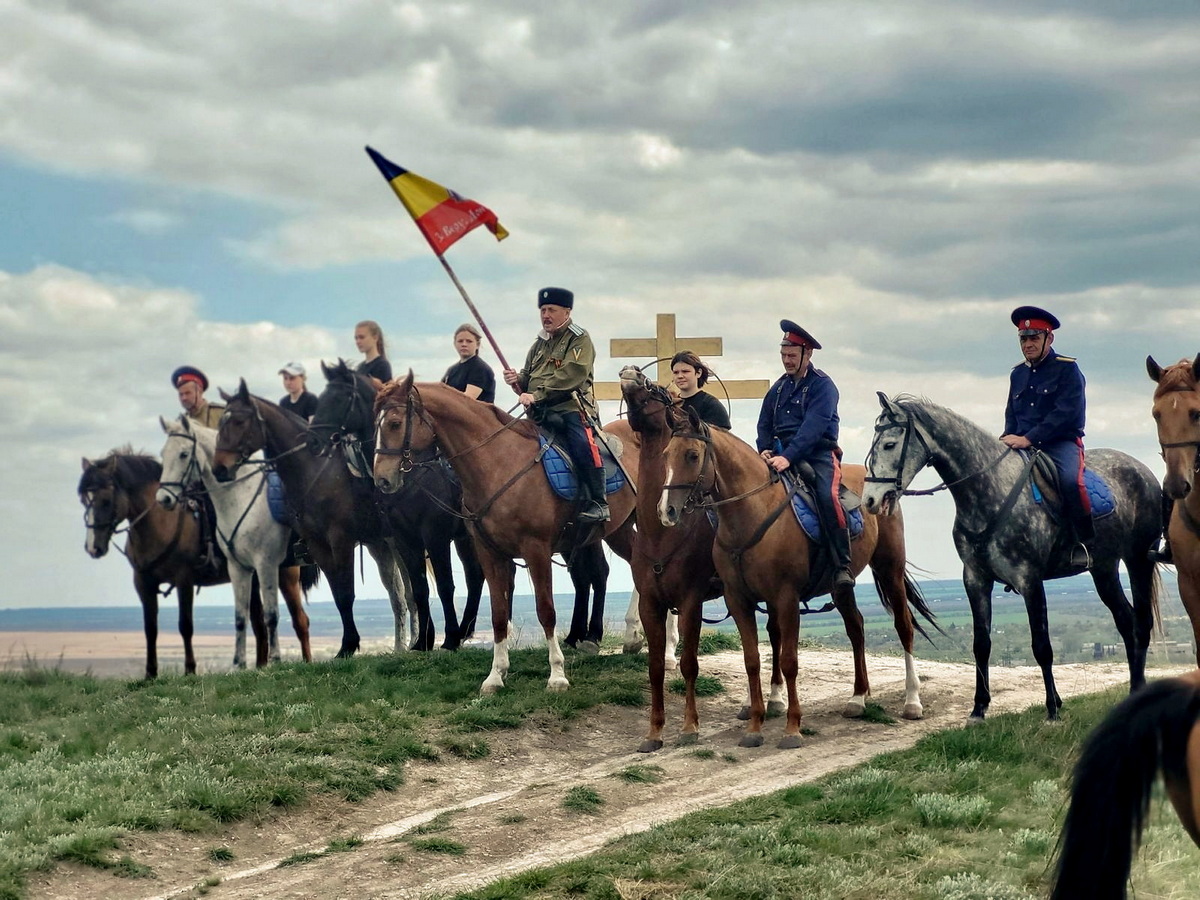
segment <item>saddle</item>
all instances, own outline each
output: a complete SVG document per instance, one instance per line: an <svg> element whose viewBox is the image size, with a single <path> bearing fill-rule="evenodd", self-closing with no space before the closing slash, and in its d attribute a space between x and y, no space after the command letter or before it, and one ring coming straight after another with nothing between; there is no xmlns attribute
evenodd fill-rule
<svg viewBox="0 0 1200 900"><path fill-rule="evenodd" d="M574 464L565 448L552 436L543 429L539 429L539 457L551 488L562 499L572 501L577 498L579 486ZM619 436L604 431L604 437L596 441L605 469L605 494L610 495L619 491L628 483L625 474L618 462L618 457L622 454L623 446Z"/></svg>
<svg viewBox="0 0 1200 900"><path fill-rule="evenodd" d="M287 504L285 488L282 479L276 471L268 469L266 490L267 492L268 506L273 520L282 525L292 526L292 520Z"/></svg>
<svg viewBox="0 0 1200 900"><path fill-rule="evenodd" d="M813 543L820 545L824 540L812 487L803 479L796 477L797 485L792 497L792 509L801 528ZM860 508L861 501L858 495L844 485L840 485L839 500L845 513L851 541L859 538L863 531L863 515Z"/></svg>
<svg viewBox="0 0 1200 900"><path fill-rule="evenodd" d="M215 507L206 490L193 493L185 493L185 502L188 510L197 522L200 534L202 557L196 568L202 579L208 577L219 577L226 569L226 558L216 538L217 530L217 523Z"/></svg>
<svg viewBox="0 0 1200 900"><path fill-rule="evenodd" d="M1057 469L1050 458L1043 454L1038 454L1031 477L1031 490L1035 502L1044 506L1056 520L1061 520L1062 516L1061 488ZM1115 498L1109 485L1094 471L1084 466L1084 485L1090 498L1093 519L1103 518L1115 512Z"/></svg>

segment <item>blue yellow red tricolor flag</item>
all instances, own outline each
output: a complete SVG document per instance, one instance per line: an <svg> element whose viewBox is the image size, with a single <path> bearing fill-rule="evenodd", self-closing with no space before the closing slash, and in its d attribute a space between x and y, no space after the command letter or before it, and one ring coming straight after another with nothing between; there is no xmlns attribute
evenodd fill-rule
<svg viewBox="0 0 1200 900"><path fill-rule="evenodd" d="M366 150L431 245L436 254L441 255L460 238L478 226L485 225L501 241L509 235L490 209L436 183L421 177L393 163L368 146Z"/></svg>

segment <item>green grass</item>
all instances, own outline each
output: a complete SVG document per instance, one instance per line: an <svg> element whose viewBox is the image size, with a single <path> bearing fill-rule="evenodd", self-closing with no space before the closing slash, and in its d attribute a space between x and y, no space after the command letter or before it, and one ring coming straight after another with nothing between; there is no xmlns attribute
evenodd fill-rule
<svg viewBox="0 0 1200 900"><path fill-rule="evenodd" d="M737 631L704 629L700 635L698 645L698 655L706 655L728 650L741 650L741 644Z"/></svg>
<svg viewBox="0 0 1200 900"><path fill-rule="evenodd" d="M562 803L563 808L571 811L592 814L598 812L600 806L604 804L604 800L595 789L583 786L578 786L569 790Z"/></svg>
<svg viewBox="0 0 1200 900"><path fill-rule="evenodd" d="M629 765L611 776L630 784L653 784L661 782L665 774L665 770L661 766L641 764Z"/></svg>
<svg viewBox="0 0 1200 900"><path fill-rule="evenodd" d="M698 675L696 679L695 691L697 697L715 696L725 692L725 687L719 679L712 676ZM670 692L681 695L686 694L686 684L683 678L674 678L667 686Z"/></svg>
<svg viewBox="0 0 1200 900"><path fill-rule="evenodd" d="M413 849L426 852L457 856L465 855L467 851L466 845L444 836L437 836L426 838L415 838L407 842Z"/></svg>
<svg viewBox="0 0 1200 900"><path fill-rule="evenodd" d="M508 686L497 695L481 699L477 690L490 669L491 653L477 649L451 654L379 655L312 665L289 663L264 669L196 677L168 676L153 682L107 680L32 667L0 676L0 900L21 899L27 874L67 859L133 876L147 874L115 855L126 833L173 829L198 835L215 834L230 823L297 806L322 793L354 802L403 785L405 763L415 759L437 761L444 752L475 760L488 755L487 732L518 727L533 714L541 725L566 723L599 704L644 706L645 658L618 655L572 657L566 662L573 689L563 694L547 694L545 649L512 652Z"/></svg>
<svg viewBox="0 0 1200 900"><path fill-rule="evenodd" d="M1066 782L1078 744L1123 691L1069 700L1062 724L1047 726L1040 708L929 736L911 750L879 756L868 764L770 795L698 813L613 842L595 855L497 882L477 891L455 896L461 900L652 897L721 900L772 898L868 900L899 896L909 900L1033 900L1047 895L1046 877L1066 798ZM1139 895L1179 899L1200 895L1200 861L1186 834L1158 793L1134 879Z"/></svg>

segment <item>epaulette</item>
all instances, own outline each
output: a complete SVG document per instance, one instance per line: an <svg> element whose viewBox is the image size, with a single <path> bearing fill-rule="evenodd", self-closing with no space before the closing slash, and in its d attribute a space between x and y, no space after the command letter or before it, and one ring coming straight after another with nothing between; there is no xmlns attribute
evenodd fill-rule
<svg viewBox="0 0 1200 900"><path fill-rule="evenodd" d="M577 336L584 335L588 332L572 320L567 326L571 333Z"/></svg>
<svg viewBox="0 0 1200 900"><path fill-rule="evenodd" d="M819 377L824 378L828 378L827 374L820 370L812 366L811 370L813 374Z"/></svg>
<svg viewBox="0 0 1200 900"><path fill-rule="evenodd" d="M1057 355L1055 358L1061 361L1066 362L1071 362L1073 363L1077 361L1075 357L1069 357L1062 355Z"/></svg>

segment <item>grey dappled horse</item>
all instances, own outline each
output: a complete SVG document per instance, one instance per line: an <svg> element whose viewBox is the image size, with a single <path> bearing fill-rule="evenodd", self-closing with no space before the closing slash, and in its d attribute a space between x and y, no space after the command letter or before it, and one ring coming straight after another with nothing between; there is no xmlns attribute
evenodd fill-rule
<svg viewBox="0 0 1200 900"><path fill-rule="evenodd" d="M988 669L991 647L992 592L996 581L1010 587L1024 597L1031 631L1033 654L1043 673L1048 719L1056 719L1062 702L1054 685L1044 581L1079 573L1068 564L1071 544L1043 504L1036 503L1028 486L1029 472L1024 457L957 413L917 397L900 395L891 400L879 392L882 409L867 462L868 476L862 504L870 512L884 515L894 511L901 496L921 468L932 465L954 498L957 512L952 537L964 565L963 582L972 610L977 682L971 719L983 719L990 703ZM1109 484L1117 504L1114 514L1096 520L1096 537L1090 544L1093 561L1091 573L1099 597L1109 609L1126 646L1132 690L1143 685L1146 655L1157 606L1157 576L1147 554L1161 532L1161 490L1153 473L1138 460L1112 449L1088 450L1085 464ZM1130 604L1119 581L1118 563L1125 562L1134 601Z"/></svg>

